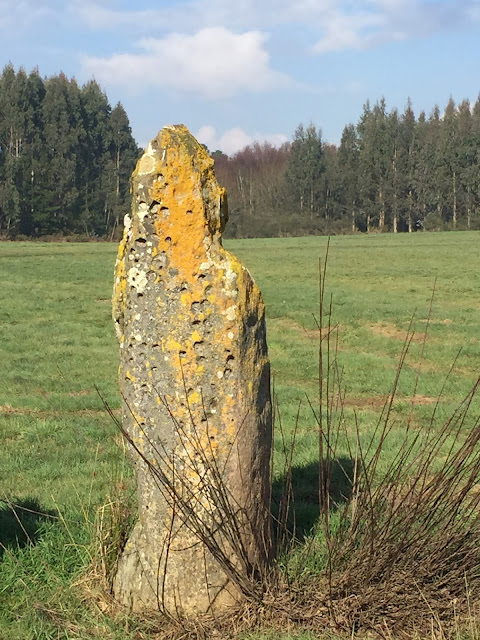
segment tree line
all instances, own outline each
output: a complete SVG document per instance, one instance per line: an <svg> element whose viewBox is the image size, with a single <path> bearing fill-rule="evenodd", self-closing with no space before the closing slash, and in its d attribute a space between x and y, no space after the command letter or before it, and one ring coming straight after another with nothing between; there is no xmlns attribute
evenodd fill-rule
<svg viewBox="0 0 480 640"><path fill-rule="evenodd" d="M457 106L451 98L442 114L437 105L428 117L423 111L416 117L409 99L402 114L396 108L388 112L384 98L372 106L367 102L356 125L350 124L345 127L338 146L323 142L320 130L314 124L297 126L292 142L276 148L269 144L254 144L229 157L218 151L214 152L218 179L227 187L231 221L227 229L231 236L241 237L384 231L409 232L421 229L480 229L480 97L473 106L466 99Z"/></svg>
<svg viewBox="0 0 480 640"><path fill-rule="evenodd" d="M129 180L140 151L132 135L128 117L120 102L112 109L105 94L94 80L80 87L74 79L68 79L63 73L43 79L36 69L28 74L22 68L17 72L11 63L4 68L0 79L0 235L10 237L58 234L113 235L117 227L121 226L125 212L130 209Z"/></svg>
<svg viewBox="0 0 480 640"><path fill-rule="evenodd" d="M410 100L401 114L396 108L388 111L384 98L373 105L367 102L357 123L345 126L339 146L324 142L319 127L298 125L291 142L278 147L255 143L230 157L217 150L214 154L217 177L228 190L230 217L227 234L234 237L243 237L386 231L401 232L422 229L480 229L480 98L472 106L467 99L457 105L451 98L443 112L436 105L430 114L415 115ZM0 75L0 237L82 234L109 237L119 235L125 213L130 209L129 181L140 151L133 137L126 112L120 102L112 109L105 94L94 79L80 87L74 79L68 79L63 73L43 79L36 69L29 74L8 64Z"/></svg>

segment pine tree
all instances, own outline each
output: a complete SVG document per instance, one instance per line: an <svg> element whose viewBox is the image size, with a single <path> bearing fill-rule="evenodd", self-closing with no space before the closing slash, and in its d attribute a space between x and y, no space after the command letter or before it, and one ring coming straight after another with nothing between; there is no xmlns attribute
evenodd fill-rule
<svg viewBox="0 0 480 640"><path fill-rule="evenodd" d="M413 172L411 178L411 184L415 195L417 206L417 214L424 225L426 217L430 209L430 205L432 192L432 159L430 155L431 150L429 142L429 125L424 110L419 115L415 129L415 134L413 144L413 156L415 160L413 164Z"/></svg>
<svg viewBox="0 0 480 640"><path fill-rule="evenodd" d="M107 197L107 182L104 177L106 172L110 169L110 150L113 143L113 134L111 126L111 109L106 96L96 82L92 80L81 89L81 101L83 125L85 135L81 145L81 153L77 161L82 161L78 171L81 178L81 190L80 197L81 203L80 218L79 222L86 234L105 232L108 227L108 220L105 220L105 204Z"/></svg>
<svg viewBox="0 0 480 640"><path fill-rule="evenodd" d="M436 224L441 226L442 222L443 194L445 166L440 141L442 126L439 106L435 105L428 120L427 127L428 134L426 141L426 145L430 180L428 186L426 199L429 204L429 209L431 213L435 212Z"/></svg>
<svg viewBox="0 0 480 640"><path fill-rule="evenodd" d="M0 185L0 228L10 233L15 229L20 218L19 167L19 161L22 144L22 134L19 91L21 82L17 82L15 70L12 64L8 64L4 69L0 78L0 145L3 160L1 164L2 171Z"/></svg>
<svg viewBox="0 0 480 640"><path fill-rule="evenodd" d="M352 233L357 230L357 209L359 198L358 192L359 188L359 144L354 124L349 124L344 128L338 153L338 166L340 173L340 178L341 190L339 196L339 202L344 213L350 217Z"/></svg>
<svg viewBox="0 0 480 640"><path fill-rule="evenodd" d="M324 216L325 221L331 221L341 219L342 215L342 210L339 202L340 192L342 187L340 178L340 174L338 160L338 151L336 145L327 144L323 144L324 154L324 171L321 178L322 192L321 200L323 203ZM331 228L327 224L326 229Z"/></svg>
<svg viewBox="0 0 480 640"><path fill-rule="evenodd" d="M453 98L450 98L444 113L439 143L440 159L440 163L441 170L439 176L440 181L439 185L442 196L442 205L443 217L446 222L452 221L453 228L456 228L458 219L458 176L459 172L458 151L458 116Z"/></svg>
<svg viewBox="0 0 480 640"><path fill-rule="evenodd" d="M44 81L39 76L38 70L34 70L29 74L25 89L25 99L23 107L25 116L24 131L24 143L20 161L21 183L21 207L19 225L19 232L30 236L34 229L34 218L36 210L41 206L40 195L37 191L37 185L45 168L43 162L45 152L42 133L43 125L41 114L42 103L45 93Z"/></svg>
<svg viewBox="0 0 480 640"><path fill-rule="evenodd" d="M77 162L80 143L85 135L81 116L80 91L75 81L69 82L64 73L58 76L49 78L45 85L46 91L42 106L47 167L43 186L44 196L44 207L35 217L35 225L39 233L62 233L78 229L80 206L78 179L81 174L81 164Z"/></svg>
<svg viewBox="0 0 480 640"><path fill-rule="evenodd" d="M107 228L112 225L112 236L120 223L120 221L129 210L129 192L130 178L140 151L132 135L129 119L123 106L119 101L113 109L110 118L111 140L108 167L104 174L105 183L104 187L106 195L104 204L105 218L105 224Z"/></svg>
<svg viewBox="0 0 480 640"><path fill-rule="evenodd" d="M463 100L458 107L458 139L457 146L458 168L458 201L459 221L462 220L467 229L471 229L472 217L474 186L476 167L476 149L474 139L472 125L473 127L471 107L468 100Z"/></svg>
<svg viewBox="0 0 480 640"><path fill-rule="evenodd" d="M384 185L386 165L385 161L382 135L385 124L385 103L383 99L380 104L376 104L372 110L368 101L364 106L364 110L357 125L359 144L359 177L361 206L364 213L364 228L368 233L371 229L375 222L379 227L383 227L385 220Z"/></svg>
<svg viewBox="0 0 480 640"><path fill-rule="evenodd" d="M398 182L400 186L400 196L401 200L400 205L402 226L410 233L414 230L414 224L419 217L418 209L414 213L415 199L416 194L415 191L414 178L416 170L417 160L416 131L416 122L410 98L408 98L407 104L401 119L399 133L399 151L398 155L399 161L399 177Z"/></svg>
<svg viewBox="0 0 480 640"><path fill-rule="evenodd" d="M472 144L475 151L472 163L471 178L472 200L472 211L471 228L480 228L480 95L479 95L472 109L472 119L471 123L472 127L471 133L472 137Z"/></svg>
<svg viewBox="0 0 480 640"><path fill-rule="evenodd" d="M324 153L321 132L311 123L305 130L302 124L297 127L291 147L287 171L287 179L293 199L299 208L301 213L308 211L311 219L321 209L321 186L320 179L325 170Z"/></svg>
<svg viewBox="0 0 480 640"><path fill-rule="evenodd" d="M385 99L383 98L374 107L373 111L375 126L375 158L377 183L378 213L378 227L379 231L384 231L387 221L388 175L391 162L393 141L389 130Z"/></svg>

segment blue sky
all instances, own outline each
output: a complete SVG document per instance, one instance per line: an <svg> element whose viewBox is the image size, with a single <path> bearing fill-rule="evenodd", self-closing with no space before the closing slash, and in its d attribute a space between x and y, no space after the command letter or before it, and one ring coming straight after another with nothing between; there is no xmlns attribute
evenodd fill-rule
<svg viewBox="0 0 480 640"><path fill-rule="evenodd" d="M62 71L83 83L94 76L105 90L113 106L119 99L125 106L137 141L144 146L164 124L183 123L213 150L219 148L231 154L254 140L268 140L275 144L291 139L297 124L313 122L322 129L325 141L339 142L344 124L357 121L367 97L373 102L385 95L387 106L402 109L410 95L415 111L430 110L436 102L443 108L451 95L457 102L465 98L475 101L480 91L480 0L157 0L0 0L0 62L29 70L37 66L43 76Z"/></svg>

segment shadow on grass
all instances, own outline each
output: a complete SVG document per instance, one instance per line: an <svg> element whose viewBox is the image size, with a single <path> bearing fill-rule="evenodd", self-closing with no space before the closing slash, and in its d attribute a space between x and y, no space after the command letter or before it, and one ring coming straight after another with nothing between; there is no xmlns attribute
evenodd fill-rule
<svg viewBox="0 0 480 640"><path fill-rule="evenodd" d="M58 517L55 512L44 510L36 499L24 499L22 500L12 500L10 504L5 501L0 501L0 559L6 549L14 549L23 547L29 544L35 544L40 534L42 523Z"/></svg>
<svg viewBox="0 0 480 640"><path fill-rule="evenodd" d="M319 462L313 462L307 465L291 467L291 483L293 499L290 503L287 525L288 532L293 533L297 539L302 540L309 534L320 516L319 493ZM330 511L334 511L350 498L353 484L354 462L351 458L339 457L330 461L329 480ZM278 518L281 505L285 502L288 489L288 477L284 475L275 480L272 487L272 510L274 518Z"/></svg>

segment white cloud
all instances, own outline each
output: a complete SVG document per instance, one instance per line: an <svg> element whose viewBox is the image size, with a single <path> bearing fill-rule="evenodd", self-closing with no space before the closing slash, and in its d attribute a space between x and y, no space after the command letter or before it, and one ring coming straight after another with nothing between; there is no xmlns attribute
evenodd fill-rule
<svg viewBox="0 0 480 640"><path fill-rule="evenodd" d="M335 10L327 12L319 25L323 32L323 36L313 47L313 53L323 53L348 49L365 49L391 42L404 40L415 37L425 37L435 32L459 27L467 23L474 0L457 0L453 3L438 2L434 3L427 0L372 0L358 2L356 11L348 11L346 2L337 3Z"/></svg>
<svg viewBox="0 0 480 640"><path fill-rule="evenodd" d="M161 28L168 31L180 30L186 32L216 27L247 31L258 29L275 30L276 26L303 27L308 26L310 33L318 32L318 39L312 50L316 53L322 53L347 49L363 49L392 41L424 36L436 31L452 29L468 23L478 11L478 0L453 0L449 2L426 0L188 0L179 0L172 6L160 9L124 11L107 8L98 0L72 0L71 8L90 28L115 29L122 26L138 32L151 33L152 29Z"/></svg>
<svg viewBox="0 0 480 640"><path fill-rule="evenodd" d="M0 29L15 29L17 32L22 29L30 26L36 23L40 19L50 15L53 11L44 3L33 0L21 0L14 2L11 0L0 0Z"/></svg>
<svg viewBox="0 0 480 640"><path fill-rule="evenodd" d="M126 10L112 9L104 5L101 0L70 0L69 10L90 28L95 29L116 29L123 26L146 31L160 27L173 31L179 30L186 31L196 30L214 26L224 26L241 30L251 29L253 25L270 25L276 21L275 17L280 5L290 4L290 0L240 0L233 2L227 0L181 0L166 8ZM266 19L269 13L270 20Z"/></svg>
<svg viewBox="0 0 480 640"><path fill-rule="evenodd" d="M210 125L205 125L196 133L196 137L200 143L206 144L210 151L220 150L230 156L243 149L247 146L257 142L261 143L268 142L274 146L280 146L288 141L288 137L283 133L269 134L257 133L250 135L240 128L233 128L218 136L216 129Z"/></svg>
<svg viewBox="0 0 480 640"><path fill-rule="evenodd" d="M313 48L314 53L325 53L333 51L340 51L346 49L355 49L362 48L365 43L365 39L372 36L366 36L365 31L371 32L372 29L379 29L385 24L385 18L379 15L338 15L331 15L324 28L325 33L324 37L315 44Z"/></svg>
<svg viewBox="0 0 480 640"><path fill-rule="evenodd" d="M137 54L126 53L113 55L109 58L83 57L83 71L88 75L93 75L101 84L122 86L134 93L149 86L199 94L210 99L215 99L232 96L242 91L263 91L290 84L287 76L270 68L269 56L264 46L267 36L257 31L236 34L222 27L214 27L201 30L193 35L171 33L162 39L146 38L139 41L139 47L145 52Z"/></svg>
<svg viewBox="0 0 480 640"><path fill-rule="evenodd" d="M77 18L78 18L92 30L117 30L122 27L133 28L148 31L153 28L169 26L170 13L166 10L142 9L138 10L128 11L115 10L101 5L96 2L85 0L73 0L68 7L69 11Z"/></svg>

